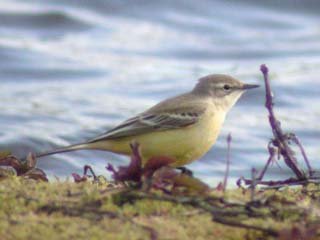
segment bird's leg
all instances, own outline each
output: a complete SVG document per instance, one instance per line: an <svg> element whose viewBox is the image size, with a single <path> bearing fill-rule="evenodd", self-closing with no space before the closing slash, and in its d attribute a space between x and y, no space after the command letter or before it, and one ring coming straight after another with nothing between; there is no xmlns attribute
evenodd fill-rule
<svg viewBox="0 0 320 240"><path fill-rule="evenodd" d="M193 172L189 169L185 167L177 167L176 169L180 170L181 172L181 173L185 174L189 176L193 176Z"/></svg>

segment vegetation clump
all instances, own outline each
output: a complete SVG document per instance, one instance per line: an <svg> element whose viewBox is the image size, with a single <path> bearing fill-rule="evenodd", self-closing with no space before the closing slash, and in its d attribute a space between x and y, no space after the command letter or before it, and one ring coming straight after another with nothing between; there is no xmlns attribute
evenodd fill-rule
<svg viewBox="0 0 320 240"><path fill-rule="evenodd" d="M228 190L224 193L217 190L212 190L203 195L169 195L157 190L146 192L122 185L115 185L106 181L87 181L78 183L70 182L41 182L30 179L13 176L0 180L0 239L150 239L272 239L276 237L280 239L320 239L320 217L320 186L313 184L297 188L287 187L281 190L272 189L255 192L254 201L251 201L251 191L240 189Z"/></svg>

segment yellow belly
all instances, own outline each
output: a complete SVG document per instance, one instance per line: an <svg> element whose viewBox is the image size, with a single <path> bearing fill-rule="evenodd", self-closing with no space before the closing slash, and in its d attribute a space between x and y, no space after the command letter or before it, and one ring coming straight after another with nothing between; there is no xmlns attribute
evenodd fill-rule
<svg viewBox="0 0 320 240"><path fill-rule="evenodd" d="M157 131L150 133L129 137L122 138L117 140L110 140L103 142L96 142L92 148L109 150L110 151L121 154L130 155L131 151L129 144L133 141L139 142L140 150L143 160L144 165L149 158L157 156L166 156L177 160L172 165L176 167L185 165L199 158L208 152L217 139L221 126L224 120L224 114L219 114L207 113L195 124L184 128L162 131Z"/></svg>

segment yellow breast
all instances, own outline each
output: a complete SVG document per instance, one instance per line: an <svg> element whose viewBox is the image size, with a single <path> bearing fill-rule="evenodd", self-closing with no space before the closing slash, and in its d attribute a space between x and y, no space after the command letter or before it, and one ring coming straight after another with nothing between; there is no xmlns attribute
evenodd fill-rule
<svg viewBox="0 0 320 240"><path fill-rule="evenodd" d="M98 142L96 148L105 148L105 149L113 152L128 155L132 154L129 146L130 142L135 141L140 144L140 149L144 164L150 157L161 156L167 156L176 159L176 162L172 165L176 167L184 165L198 159L210 150L210 149L217 139L220 129L225 117L225 113L215 112L209 109L203 115L196 124L184 128L161 131L156 131L132 137L128 137L117 140L109 140L106 142Z"/></svg>

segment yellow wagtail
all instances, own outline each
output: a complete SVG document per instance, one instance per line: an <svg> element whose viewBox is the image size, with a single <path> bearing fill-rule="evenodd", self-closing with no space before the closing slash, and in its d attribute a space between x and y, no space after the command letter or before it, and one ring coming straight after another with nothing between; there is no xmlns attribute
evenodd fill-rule
<svg viewBox="0 0 320 240"><path fill-rule="evenodd" d="M258 87L259 85L245 84L230 76L219 74L215 74L200 78L198 82L192 91L163 101L134 117L127 120L114 128L99 136L86 142L69 146L52 151L40 154L36 157L41 157L52 154L84 149L88 149L103 150L126 155L131 155L130 143L136 140L140 145L140 152L143 160L143 164L152 157L159 156L166 156L175 159L173 167L179 167L189 163L199 158L209 151L216 140L227 113L239 98L245 90Z"/></svg>

